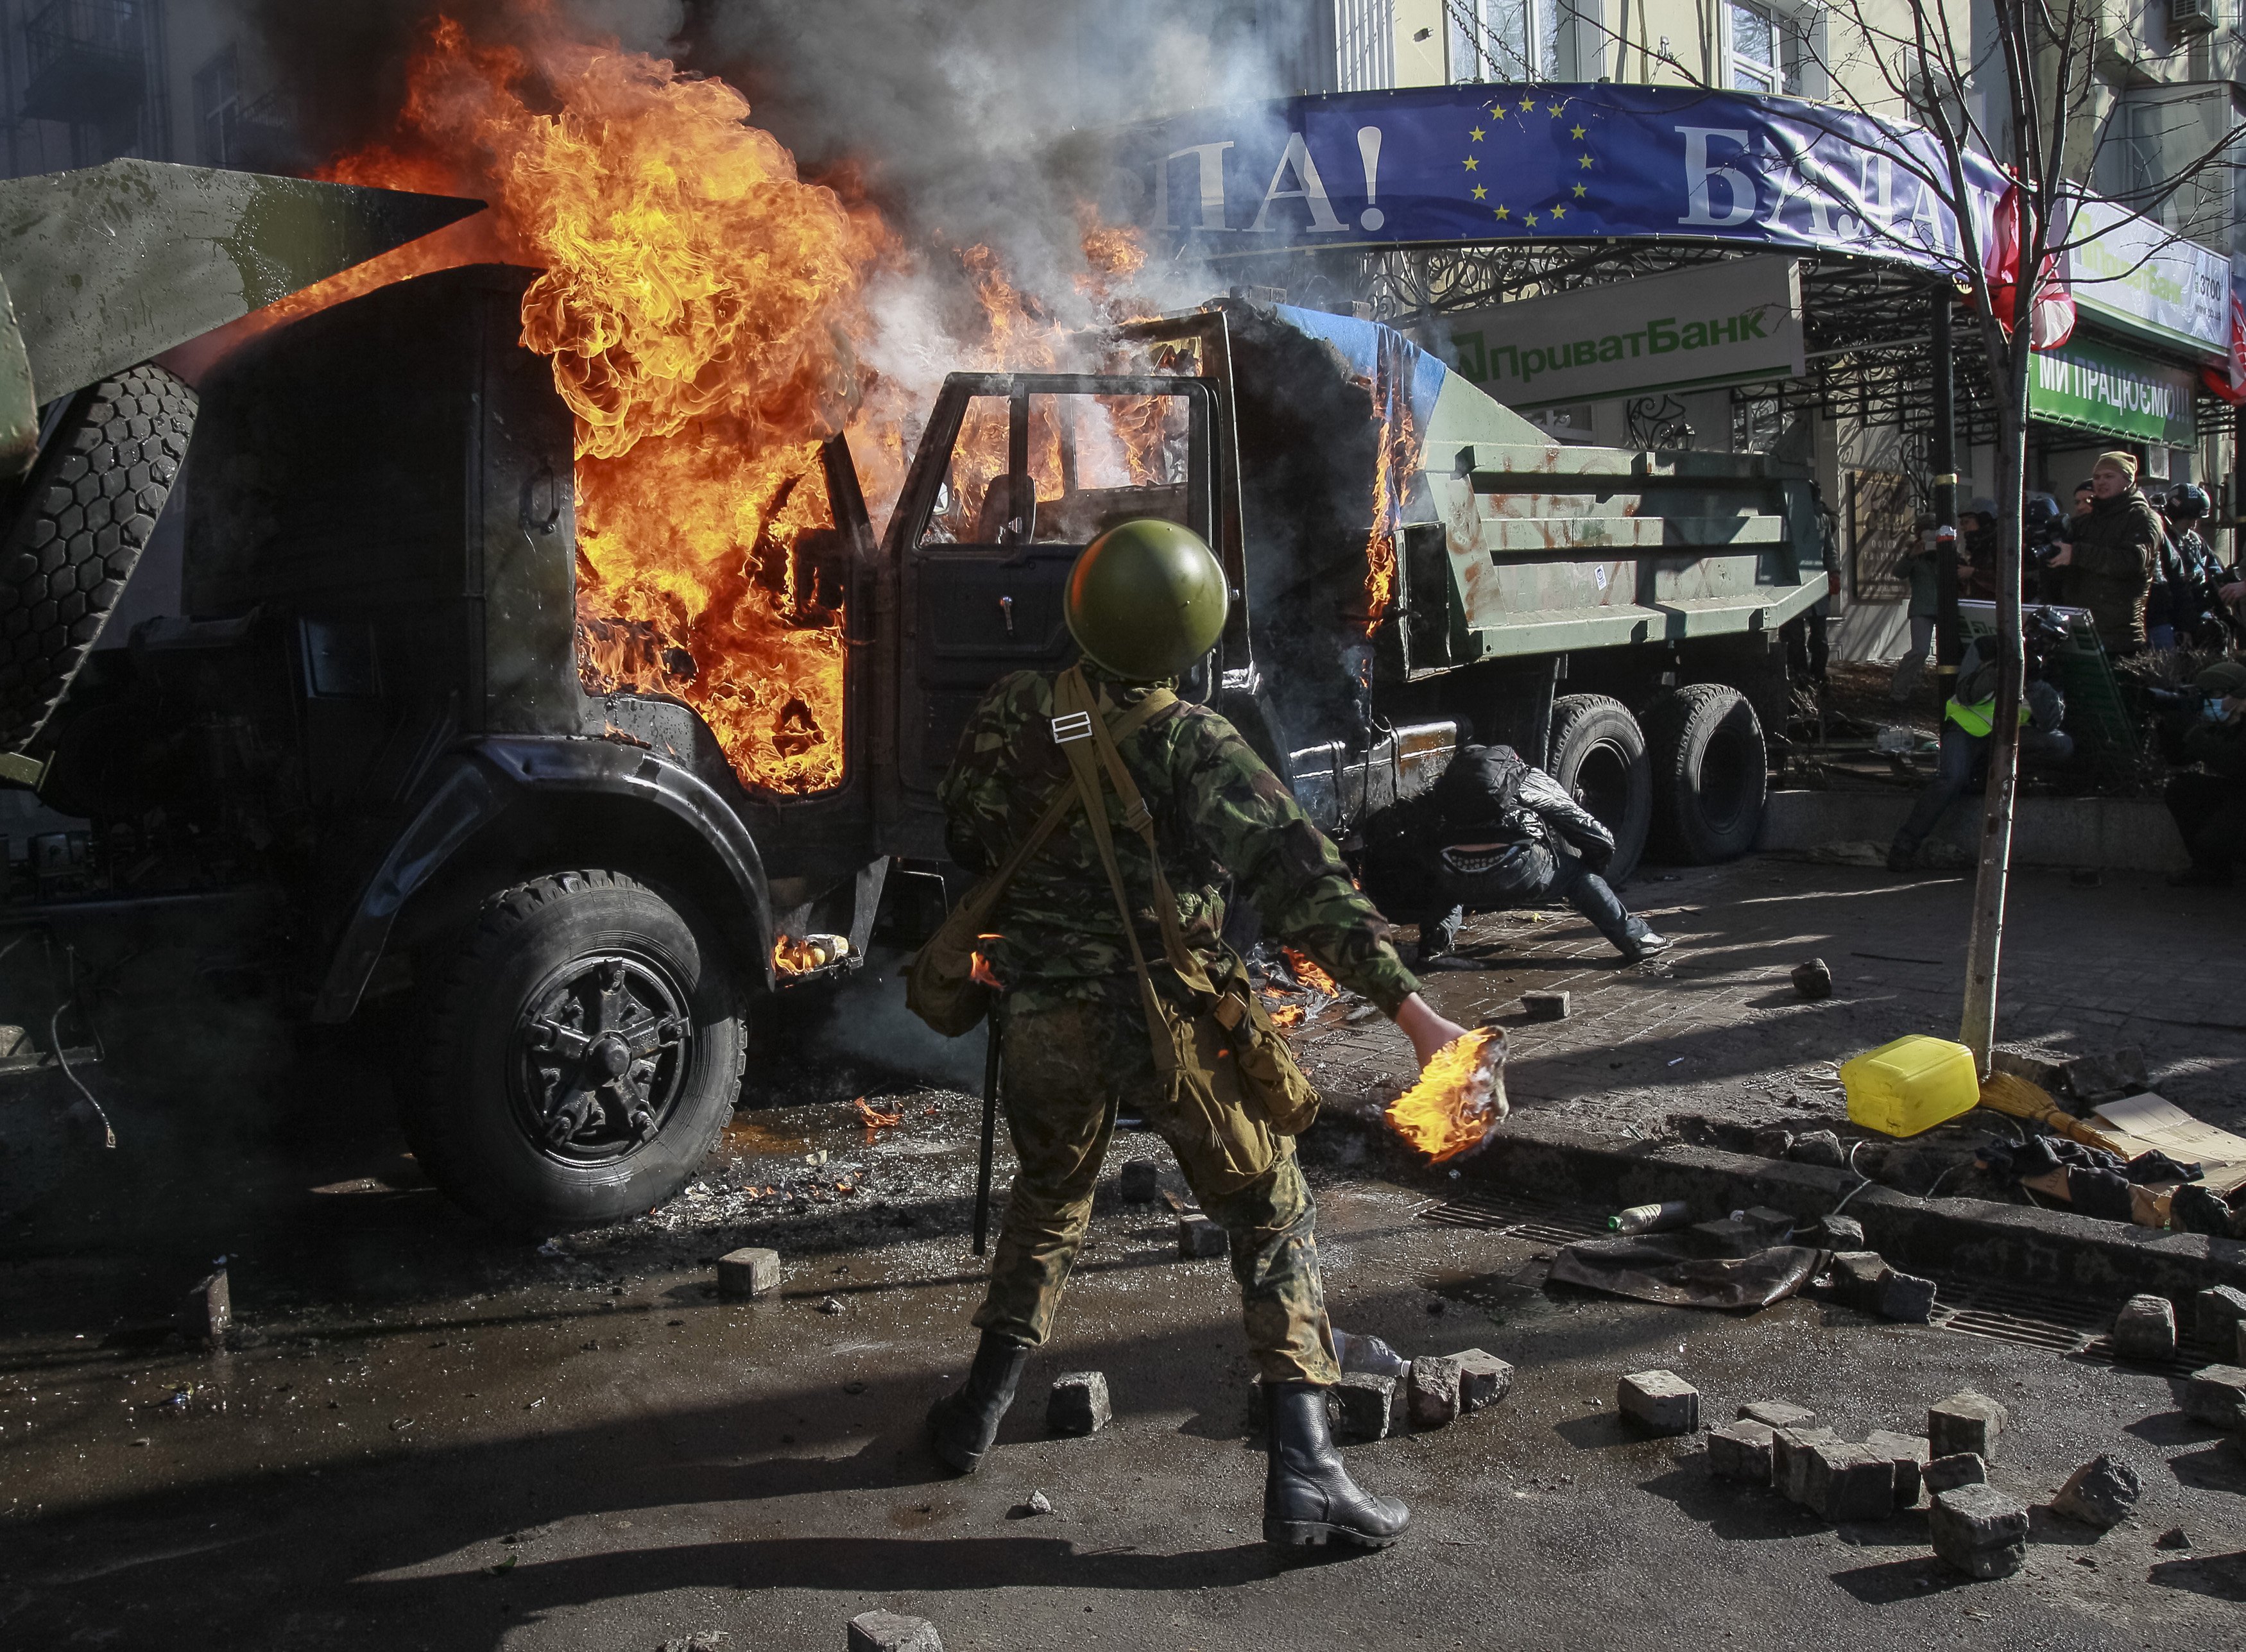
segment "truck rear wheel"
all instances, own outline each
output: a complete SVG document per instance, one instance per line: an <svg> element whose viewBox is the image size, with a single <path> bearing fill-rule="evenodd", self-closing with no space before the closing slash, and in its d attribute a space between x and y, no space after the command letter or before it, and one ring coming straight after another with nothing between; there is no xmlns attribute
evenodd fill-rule
<svg viewBox="0 0 2246 1652"><path fill-rule="evenodd" d="M642 1214L670 1199L692 1176L733 1110L746 1056L745 1025L737 983L722 952L662 897L621 873L589 870L553 874L512 887L487 902L432 993L423 1063L405 1097L404 1126L418 1159L439 1188L476 1214L509 1230L539 1234L594 1226Z"/></svg>
<svg viewBox="0 0 2246 1652"><path fill-rule="evenodd" d="M1555 699L1552 710L1548 770L1557 782L1615 835L1616 850L1604 876L1617 884L1629 876L1644 849L1652 808L1652 785L1645 738L1629 710L1617 700L1597 695L1574 695Z"/></svg>
<svg viewBox="0 0 2246 1652"><path fill-rule="evenodd" d="M1759 834L1766 794L1768 758L1762 730L1753 706L1735 688L1716 683L1698 683L1665 690L1648 707L1643 722L1651 754L1654 804L1652 842L1657 853L1688 864L1709 864L1737 859L1752 849Z"/></svg>

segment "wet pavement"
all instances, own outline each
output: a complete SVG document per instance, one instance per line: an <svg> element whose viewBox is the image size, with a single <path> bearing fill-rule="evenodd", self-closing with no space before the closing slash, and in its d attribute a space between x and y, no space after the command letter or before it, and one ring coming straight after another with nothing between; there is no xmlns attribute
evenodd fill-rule
<svg viewBox="0 0 2246 1652"><path fill-rule="evenodd" d="M1592 1298L1542 1284L1549 1241L1437 1225L1420 1214L1459 1184L1389 1173L1339 1130L1310 1139L1336 1317L1416 1354L1482 1346L1520 1368L1509 1398L1453 1428L1349 1448L1354 1472L1416 1508L1408 1539L1381 1555L1289 1560L1258 1540L1262 1461L1227 1265L1177 1261L1170 1213L1104 1196L1067 1311L983 1473L967 1481L941 1474L919 1443L921 1416L963 1368L979 1270L965 1243L975 1109L956 1093L877 1095L901 1121L868 1132L847 1099L743 1115L690 1193L647 1220L538 1247L494 1244L452 1215L378 1126L275 1148L255 1179L214 1186L179 1243L78 1179L14 1230L0 1351L0 1642L20 1647L637 1649L722 1629L721 1647L840 1647L846 1619L875 1606L929 1616L960 1648L1584 1645L1791 1647L1844 1634L1898 1646L2235 1645L2246 1587L2246 1455L2176 1411L2177 1380L1794 1301L1747 1319ZM2039 1511L2026 1574L1970 1586L1936 1570L1921 1514L1834 1529L1774 1496L1711 1481L1697 1444L1635 1438L1612 1414L1617 1376L1658 1364L1698 1383L1712 1422L1753 1398L1793 1399L1846 1432L1922 1426L1925 1404L1970 1384L2013 1408L1995 1479L2035 1503L2100 1451L2131 1463L2147 1486L2137 1517L2104 1537ZM160 1315L224 1230L246 1347L205 1356L164 1339ZM1104 1370L1118 1418L1088 1440L1047 1436L1041 1399L1056 1373ZM782 1292L753 1305L716 1301L706 1258L741 1242L774 1243L788 1259ZM153 1127L153 1105L119 1078L120 1129ZM1162 1150L1133 1132L1110 1161ZM2175 1526L2188 1549L2154 1547Z"/></svg>

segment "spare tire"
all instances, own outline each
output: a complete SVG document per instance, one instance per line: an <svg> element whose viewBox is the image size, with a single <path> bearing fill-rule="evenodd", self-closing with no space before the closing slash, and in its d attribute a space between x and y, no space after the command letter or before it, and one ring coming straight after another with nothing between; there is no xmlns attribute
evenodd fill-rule
<svg viewBox="0 0 2246 1652"><path fill-rule="evenodd" d="M1616 837L1616 851L1604 876L1617 884L1633 871L1645 846L1652 807L1652 783L1645 738L1636 718L1622 703L1603 695L1574 695L1554 701L1547 768L1559 784Z"/></svg>
<svg viewBox="0 0 2246 1652"><path fill-rule="evenodd" d="M1652 842L1656 853L1686 864L1709 864L1737 859L1753 848L1759 834L1766 796L1768 757L1761 726L1752 705L1739 690L1723 683L1698 683L1664 691L1647 709L1643 720L1651 757L1654 802Z"/></svg>
<svg viewBox="0 0 2246 1652"><path fill-rule="evenodd" d="M48 438L19 496L23 502L0 547L0 747L19 751L39 734L99 637L152 534L185 458L198 407L196 393L174 374L145 364L105 380L73 396Z"/></svg>

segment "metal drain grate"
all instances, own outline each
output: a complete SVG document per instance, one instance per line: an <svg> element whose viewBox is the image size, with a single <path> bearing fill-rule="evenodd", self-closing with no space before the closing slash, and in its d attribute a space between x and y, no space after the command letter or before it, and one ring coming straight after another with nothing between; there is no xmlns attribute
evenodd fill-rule
<svg viewBox="0 0 2246 1652"><path fill-rule="evenodd" d="M1585 1239L1608 1236L1604 1216L1587 1207L1498 1187L1475 1188L1451 1201L1421 1211L1420 1219L1446 1225L1480 1228L1536 1241L1562 1245Z"/></svg>
<svg viewBox="0 0 2246 1652"><path fill-rule="evenodd" d="M1961 1334L2044 1349L2066 1355L2080 1352L2111 1320L2113 1309L2075 1299L2059 1298L1990 1282L1937 1280L1936 1327Z"/></svg>

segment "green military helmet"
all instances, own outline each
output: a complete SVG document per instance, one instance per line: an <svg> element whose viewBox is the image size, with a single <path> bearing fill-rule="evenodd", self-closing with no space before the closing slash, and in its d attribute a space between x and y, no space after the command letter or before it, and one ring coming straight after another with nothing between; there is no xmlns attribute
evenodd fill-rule
<svg viewBox="0 0 2246 1652"><path fill-rule="evenodd" d="M1065 608L1067 627L1085 655L1099 665L1130 681L1154 681L1179 676L1213 648L1224 629L1228 610L1228 582L1216 556L1200 537L1178 523L1143 517L1121 523L1099 534L1076 560L1068 581Z"/></svg>

